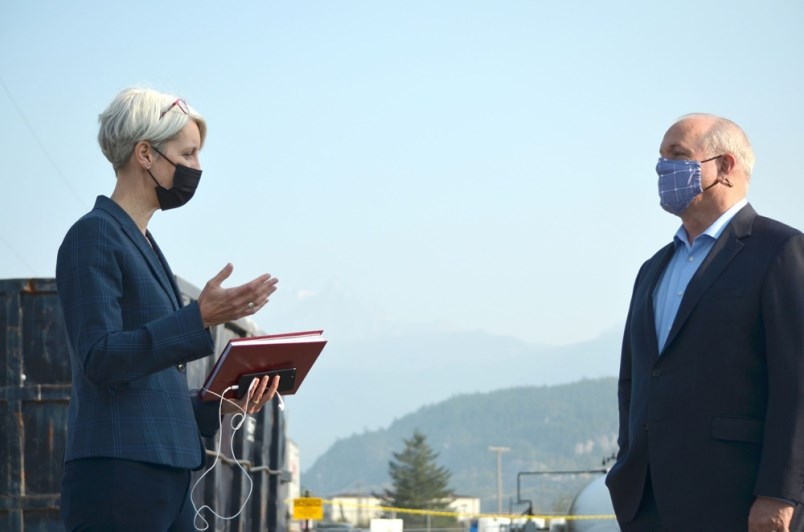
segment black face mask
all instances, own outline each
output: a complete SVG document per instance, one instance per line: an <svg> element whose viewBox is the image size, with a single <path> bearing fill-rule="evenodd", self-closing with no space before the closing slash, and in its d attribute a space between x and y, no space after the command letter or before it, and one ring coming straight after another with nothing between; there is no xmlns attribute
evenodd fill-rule
<svg viewBox="0 0 804 532"><path fill-rule="evenodd" d="M198 186L202 172L201 170L197 170L183 165L174 163L158 150L152 146L154 150L175 167L173 181L173 185L171 189L167 189L161 186L149 169L147 171L157 185L156 190L157 197L160 207L163 211L179 207L185 205L193 196Z"/></svg>

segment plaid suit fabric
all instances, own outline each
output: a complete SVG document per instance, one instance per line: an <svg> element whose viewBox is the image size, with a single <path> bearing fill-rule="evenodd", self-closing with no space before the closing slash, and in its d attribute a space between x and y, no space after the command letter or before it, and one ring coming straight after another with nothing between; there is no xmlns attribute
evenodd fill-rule
<svg viewBox="0 0 804 532"><path fill-rule="evenodd" d="M210 333L203 326L198 305L195 301L184 308L170 268L149 233L146 238L126 212L110 199L100 195L93 210L74 224L65 237L58 254L56 279L69 337L73 385L68 413L68 433L65 460L87 457L113 457L187 468L199 467L204 461L196 414L202 419L209 418L207 408L191 397L185 373L176 368L178 364L210 355L214 349Z"/></svg>

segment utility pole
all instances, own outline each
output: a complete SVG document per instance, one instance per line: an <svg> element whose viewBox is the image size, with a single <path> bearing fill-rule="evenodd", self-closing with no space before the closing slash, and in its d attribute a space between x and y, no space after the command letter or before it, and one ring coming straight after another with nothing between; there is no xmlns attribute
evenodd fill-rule
<svg viewBox="0 0 804 532"><path fill-rule="evenodd" d="M497 454L497 497L498 505L497 514L503 514L502 503L502 453L510 451L511 449L507 447L495 446L490 446L488 450Z"/></svg>

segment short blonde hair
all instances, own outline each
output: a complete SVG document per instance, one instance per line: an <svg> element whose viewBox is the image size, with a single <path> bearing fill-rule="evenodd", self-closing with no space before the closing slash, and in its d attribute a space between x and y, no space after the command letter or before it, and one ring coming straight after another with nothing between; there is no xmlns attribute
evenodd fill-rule
<svg viewBox="0 0 804 532"><path fill-rule="evenodd" d="M708 158L726 153L732 153L749 180L752 174L755 163L755 157L751 143L744 131L737 124L730 120L719 116L705 113L694 113L683 116L681 119L705 117L713 123L702 139L703 146L706 151Z"/></svg>
<svg viewBox="0 0 804 532"><path fill-rule="evenodd" d="M98 139L102 152L112 164L115 171L123 167L129 160L137 143L144 140L150 142L157 147L176 137L185 126L189 120L193 120L199 128L202 148L207 132L206 122L198 112L188 106L189 112L185 114L176 103L179 98L147 88L128 88L119 93L106 109L99 116L99 127Z"/></svg>

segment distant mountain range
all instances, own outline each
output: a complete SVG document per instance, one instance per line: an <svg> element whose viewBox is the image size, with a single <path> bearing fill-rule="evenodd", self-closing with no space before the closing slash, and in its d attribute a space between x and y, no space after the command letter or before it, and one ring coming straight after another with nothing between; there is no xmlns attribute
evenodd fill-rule
<svg viewBox="0 0 804 532"><path fill-rule="evenodd" d="M288 435L300 446L302 471L313 470L319 457L342 439L388 427L396 420L421 408L462 394L481 393L521 386L557 384L617 375L621 328L613 329L590 341L558 347L530 344L515 338L478 331L460 330L448 324L399 324L385 319L379 310L353 296L345 287L334 285L317 293L309 293L275 307L285 309L285 314L266 316L271 324L270 332L323 328L329 343L306 379L298 394L287 398Z"/></svg>
<svg viewBox="0 0 804 532"><path fill-rule="evenodd" d="M488 450L490 446L503 446L511 449L502 456L505 511L522 512L527 506L517 505L517 474L521 472L602 468L602 459L616 451L617 422L616 379L609 377L561 385L518 387L491 392L459 395L433 405L423 407L394 421L388 428L366 432L339 440L302 475L302 486L313 493L327 497L347 493L379 493L389 485L388 464L393 452L403 450L403 440L418 430L426 435L428 443L439 455L437 462L452 472L452 486L458 495L481 497L482 512L496 511L496 455ZM536 509L545 510L568 504L570 497L585 483L598 475L522 476L519 496L524 500L532 500Z"/></svg>

